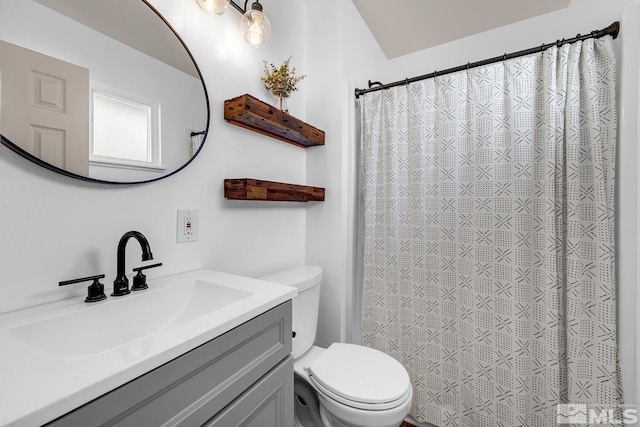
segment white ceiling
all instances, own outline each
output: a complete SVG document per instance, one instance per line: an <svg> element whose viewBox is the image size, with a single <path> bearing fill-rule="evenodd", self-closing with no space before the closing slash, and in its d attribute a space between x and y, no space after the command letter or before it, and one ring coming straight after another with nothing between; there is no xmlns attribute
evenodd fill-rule
<svg viewBox="0 0 640 427"><path fill-rule="evenodd" d="M393 58L519 21L567 7L571 0L352 0L388 59ZM197 76L193 63L176 37L148 7L140 7L144 2L127 0L34 0L51 8L190 74ZM155 27L162 28L157 31L148 31Z"/></svg>
<svg viewBox="0 0 640 427"><path fill-rule="evenodd" d="M421 50L461 38L567 7L571 0L391 0L352 0L361 15L383 51L389 59Z"/></svg>
<svg viewBox="0 0 640 427"><path fill-rule="evenodd" d="M176 36L155 12L142 1L119 0L34 0L89 27L121 42L148 55L195 77L199 77L193 62Z"/></svg>

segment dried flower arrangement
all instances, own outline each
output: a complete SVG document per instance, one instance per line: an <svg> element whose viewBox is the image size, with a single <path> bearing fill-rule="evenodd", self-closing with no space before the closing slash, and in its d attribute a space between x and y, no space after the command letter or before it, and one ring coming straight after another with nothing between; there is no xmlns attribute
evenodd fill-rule
<svg viewBox="0 0 640 427"><path fill-rule="evenodd" d="M263 74L261 79L264 84L266 89L275 94L287 97L292 92L297 90L297 84L307 76L305 75L296 75L295 67L290 66L291 56L278 67L273 64L268 65L266 61L263 61Z"/></svg>

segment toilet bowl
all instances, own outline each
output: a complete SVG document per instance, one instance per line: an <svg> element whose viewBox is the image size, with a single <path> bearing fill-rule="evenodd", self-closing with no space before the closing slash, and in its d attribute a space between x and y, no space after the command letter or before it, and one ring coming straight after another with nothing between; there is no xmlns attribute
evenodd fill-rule
<svg viewBox="0 0 640 427"><path fill-rule="evenodd" d="M398 361L383 352L363 346L343 343L335 343L325 349L313 345L316 336L319 300L319 292L322 275L321 267L304 265L265 276L260 279L297 287L298 295L293 300L293 350L295 379L294 384L296 426L303 427L398 427L410 410L413 392L407 371Z"/></svg>

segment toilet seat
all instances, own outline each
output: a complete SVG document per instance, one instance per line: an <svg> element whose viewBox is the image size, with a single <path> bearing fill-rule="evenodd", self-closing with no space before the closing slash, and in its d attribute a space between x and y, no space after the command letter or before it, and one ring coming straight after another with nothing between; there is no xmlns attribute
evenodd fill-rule
<svg viewBox="0 0 640 427"><path fill-rule="evenodd" d="M335 343L328 348L316 359L309 365L308 371L310 380L317 389L328 397L347 406L365 410L383 410L398 407L407 401L412 395L412 389L407 372L401 364L390 356L382 352L363 346L341 343Z"/></svg>
<svg viewBox="0 0 640 427"><path fill-rule="evenodd" d="M412 396L412 390L409 388L403 396L399 399L394 401L378 403L366 403L347 399L326 388L317 382L313 376L311 376L310 380L315 388L321 393L337 402L350 407L367 411L380 411L395 408L405 403L408 398Z"/></svg>

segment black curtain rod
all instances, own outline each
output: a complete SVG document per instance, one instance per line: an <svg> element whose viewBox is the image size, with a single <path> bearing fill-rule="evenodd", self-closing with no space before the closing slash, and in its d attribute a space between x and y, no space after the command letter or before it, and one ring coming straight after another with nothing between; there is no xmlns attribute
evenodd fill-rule
<svg viewBox="0 0 640 427"><path fill-rule="evenodd" d="M591 38L600 38L610 34L615 39L618 35L620 27L619 22L614 22L609 26L601 30L597 30L585 35L578 34L575 38L558 40L553 43L544 44L538 47L528 49L488 59L455 67L440 71L435 71L431 73L386 84L369 80L369 89L355 89L355 97L359 99L359 96L367 93L407 84L456 72L518 57L541 52L553 46L561 46L565 44L573 43Z"/></svg>

